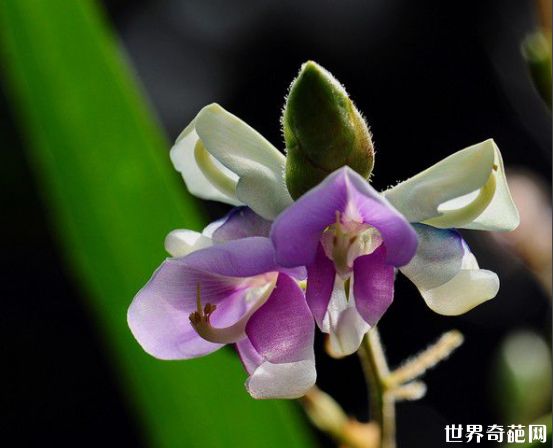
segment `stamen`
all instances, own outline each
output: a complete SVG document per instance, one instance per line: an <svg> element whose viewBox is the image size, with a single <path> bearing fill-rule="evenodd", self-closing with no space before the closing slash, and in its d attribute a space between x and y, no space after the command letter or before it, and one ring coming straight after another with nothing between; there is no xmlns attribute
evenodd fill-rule
<svg viewBox="0 0 554 448"><path fill-rule="evenodd" d="M195 328L203 323L209 324L209 320L211 315L216 309L216 305L208 303L204 306L204 309L202 309L200 288L200 284L198 282L197 287L196 302L197 310L193 312L189 315L189 319L193 328Z"/></svg>
<svg viewBox="0 0 554 448"><path fill-rule="evenodd" d="M202 310L201 302L200 285L197 285L197 296L196 298L197 310L189 315L191 325L200 337L210 342L222 344L234 343L245 337L245 331L246 325L250 317L266 302L274 288L277 280L277 274L273 279L261 287L261 294L257 300L239 320L232 325L222 328L213 327L210 322L210 317L216 309L216 305L207 303Z"/></svg>

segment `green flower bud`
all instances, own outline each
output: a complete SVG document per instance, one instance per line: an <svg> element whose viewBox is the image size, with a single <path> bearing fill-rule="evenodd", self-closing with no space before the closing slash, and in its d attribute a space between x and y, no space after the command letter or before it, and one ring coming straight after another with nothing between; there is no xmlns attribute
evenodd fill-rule
<svg viewBox="0 0 554 448"><path fill-rule="evenodd" d="M286 168L286 185L294 200L319 183L329 174L346 164L366 178L370 177L374 162L374 151L370 132L364 120L338 81L327 71L313 61L308 61L302 66L299 74L291 85L282 118L283 130L287 153Z"/></svg>

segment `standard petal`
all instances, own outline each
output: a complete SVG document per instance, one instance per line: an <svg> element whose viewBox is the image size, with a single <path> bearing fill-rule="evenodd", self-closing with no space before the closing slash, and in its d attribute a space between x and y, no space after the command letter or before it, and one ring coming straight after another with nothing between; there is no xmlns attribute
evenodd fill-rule
<svg viewBox="0 0 554 448"><path fill-rule="evenodd" d="M336 276L334 286L328 306L327 311L322 323L321 330L329 335L329 343L327 348L330 355L339 358L349 355L357 351L366 332L369 330L370 326L362 317L356 308L353 298L352 284L349 292L350 300L346 297L345 282L338 276Z"/></svg>
<svg viewBox="0 0 554 448"><path fill-rule="evenodd" d="M286 266L310 265L314 259L323 229L335 222L337 211L347 214L351 218L373 226L379 230L387 248L387 262L399 266L407 263L415 252L417 241L415 232L406 220L358 174L348 167L343 167L328 176L321 184L309 191L276 218L272 228L271 237L276 249L276 257L279 263Z"/></svg>
<svg viewBox="0 0 554 448"><path fill-rule="evenodd" d="M423 222L439 228L464 228L480 230L499 230L504 231L513 230L519 224L519 215L508 190L501 154L493 140L490 139L455 153L424 171L384 192L385 197L411 222Z"/></svg>
<svg viewBox="0 0 554 448"><path fill-rule="evenodd" d="M408 265L400 268L401 272L409 278L418 288L427 305L434 311L443 315L460 315L480 304L495 297L499 288L499 280L497 275L491 271L480 269L474 256L465 242L455 230L442 230L423 225L415 226L421 239L417 254Z"/></svg>
<svg viewBox="0 0 554 448"><path fill-rule="evenodd" d="M215 103L203 108L192 122L179 137L171 152L171 157L177 169L181 172L190 191L200 197L236 204L242 203L247 205L260 215L268 219L272 219L292 202L283 178L285 163L285 157L261 135L241 120ZM206 182L210 183L210 188L206 188Z"/></svg>
<svg viewBox="0 0 554 448"><path fill-rule="evenodd" d="M147 353L161 359L187 359L205 355L219 349L221 345L208 342L199 337L190 324L189 314L196 309L197 286L200 285L203 303L210 303L218 306L210 319L216 327L226 327L237 321L245 313L245 306L241 296L243 290L241 280L204 272L182 264L176 259L169 259L164 262L144 287L138 292L129 308L127 317L129 326L134 336Z"/></svg>
<svg viewBox="0 0 554 448"><path fill-rule="evenodd" d="M356 309L367 323L372 326L376 325L382 316L391 304L394 296L394 267L386 263L386 249L382 245L371 254L359 257L354 261L353 290L353 294L356 305Z"/></svg>
<svg viewBox="0 0 554 448"><path fill-rule="evenodd" d="M242 361L250 375L246 383L247 389L252 396L259 399L276 398L297 398L303 395L315 384L316 376L313 346L314 340L314 323L301 290L293 279L284 274L280 274L273 292L264 305L255 312L248 322L246 332L248 337L237 344Z"/></svg>
<svg viewBox="0 0 554 448"><path fill-rule="evenodd" d="M225 242L193 252L184 258L176 259L175 262L186 266L224 276L239 277L248 277L273 272L284 272L298 279L306 279L306 270L303 266L292 268L284 268L276 264L274 256L274 249L270 239L262 237L249 237Z"/></svg>
<svg viewBox="0 0 554 448"><path fill-rule="evenodd" d="M208 248L196 251L184 258L176 259L175 263L190 267L195 269L225 276L238 277L249 277L257 275L282 270L276 264L274 260L274 251L271 242L269 238L257 237L250 237L218 244Z"/></svg>
<svg viewBox="0 0 554 448"><path fill-rule="evenodd" d="M386 259L387 263L397 267L407 264L415 254L418 242L416 233L408 222L383 196L378 193L358 174L348 168L346 177L348 190L350 213L359 213L364 223L372 225L380 232L386 251Z"/></svg>

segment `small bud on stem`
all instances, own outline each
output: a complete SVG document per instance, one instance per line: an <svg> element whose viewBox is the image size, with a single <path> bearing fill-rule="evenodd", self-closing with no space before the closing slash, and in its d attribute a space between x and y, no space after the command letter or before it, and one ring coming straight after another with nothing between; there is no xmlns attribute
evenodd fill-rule
<svg viewBox="0 0 554 448"><path fill-rule="evenodd" d="M286 170L286 185L294 200L319 183L330 173L343 166L347 165L366 178L370 177L374 162L374 152L370 133L364 120L338 81L327 71L313 61L307 61L302 67L299 74L291 85L282 118L283 130L287 153Z"/></svg>

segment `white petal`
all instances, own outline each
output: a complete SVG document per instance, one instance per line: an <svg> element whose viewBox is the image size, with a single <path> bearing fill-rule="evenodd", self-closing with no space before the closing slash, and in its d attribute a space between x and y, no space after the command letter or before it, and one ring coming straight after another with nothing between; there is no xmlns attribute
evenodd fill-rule
<svg viewBox="0 0 554 448"><path fill-rule="evenodd" d="M350 292L351 299L347 301L344 285L344 281L338 276L336 276L333 292L328 307L327 312L322 323L322 331L329 334L329 345L326 347L330 355L337 358L347 356L357 351L365 334L369 330L370 326L363 319L356 308L352 290Z"/></svg>
<svg viewBox="0 0 554 448"><path fill-rule="evenodd" d="M337 324L334 329L330 334L328 350L329 354L335 358L339 358L350 355L357 351L364 336L371 327L365 322L355 307L351 306L340 313Z"/></svg>
<svg viewBox="0 0 554 448"><path fill-rule="evenodd" d="M248 125L216 104L212 104L203 108L192 123L181 134L171 152L172 159L177 169L181 172L190 191L200 197L236 204L242 203L247 205L262 217L271 220L292 202L284 181L285 157L262 136ZM210 184L210 188L206 188L206 183Z"/></svg>
<svg viewBox="0 0 554 448"><path fill-rule="evenodd" d="M212 200L227 203L233 205L240 205L240 201L236 198L236 194L227 192L223 192L210 181L202 169L201 169L195 156L195 149L199 139L198 135L195 129L198 115L180 134L170 152L170 158L176 170L180 172L190 193L202 199ZM229 179L234 180L235 184L238 182L238 177L214 158L210 156L214 169L220 170L221 176L225 176Z"/></svg>
<svg viewBox="0 0 554 448"><path fill-rule="evenodd" d="M302 360L297 362L276 364L265 361L256 369L246 382L246 388L252 397L258 399L294 399L302 396L315 384L316 376L315 362L312 360Z"/></svg>
<svg viewBox="0 0 554 448"><path fill-rule="evenodd" d="M414 224L418 239L418 247L415 255L407 265L401 267L400 271L406 276L421 290L429 290L442 285L454 278L462 268L467 249L467 245L457 230L449 229L438 229L431 226L420 224Z"/></svg>
<svg viewBox="0 0 554 448"><path fill-rule="evenodd" d="M165 245L165 249L172 257L182 257L192 252L213 245L212 239L206 236L201 233L186 229L177 229L172 231L166 236L164 244Z"/></svg>
<svg viewBox="0 0 554 448"><path fill-rule="evenodd" d="M493 272L486 270L480 269L474 255L468 250L463 260L461 269L457 275L449 281L438 287L427 290L420 289L420 292L428 306L434 311L439 314L451 316L463 314L484 302L493 298L497 295L499 288L499 280L497 275Z"/></svg>
<svg viewBox="0 0 554 448"><path fill-rule="evenodd" d="M490 139L455 153L424 171L384 192L385 197L411 222L422 222L440 228L465 228L470 229L512 231L519 223L519 215L508 190L501 154L493 140Z"/></svg>

